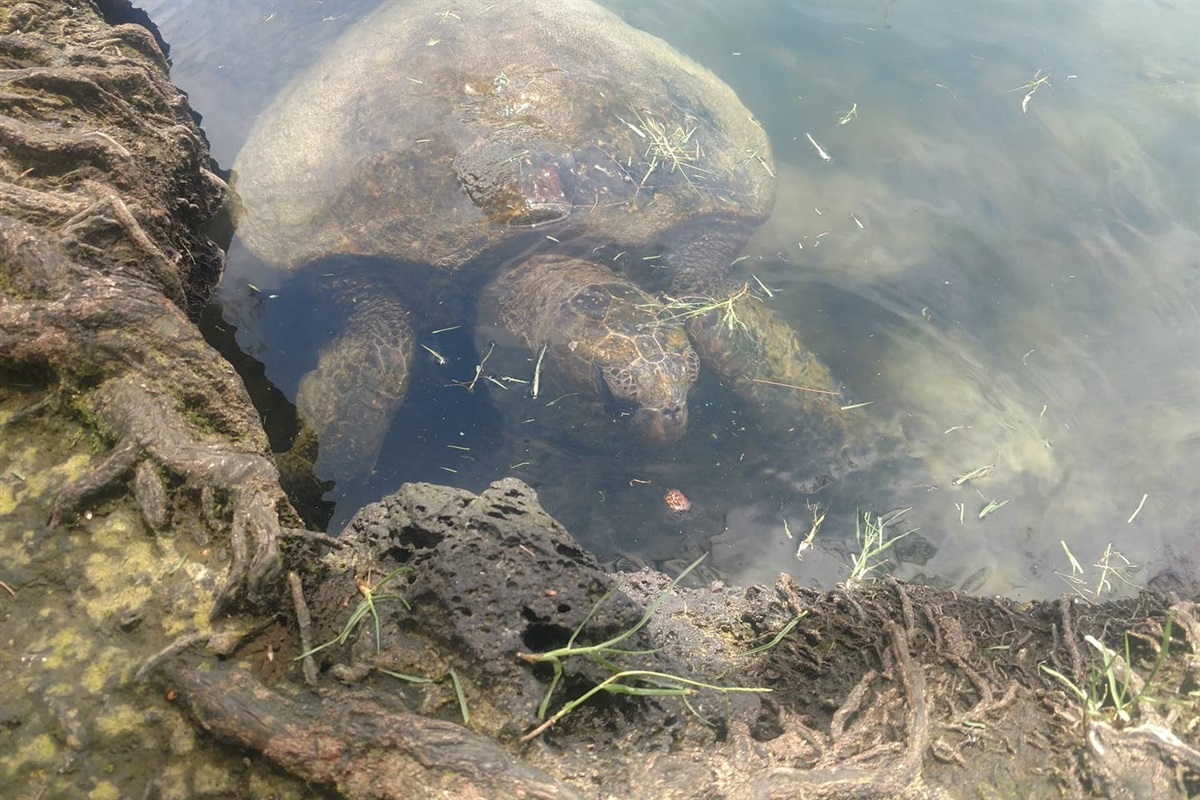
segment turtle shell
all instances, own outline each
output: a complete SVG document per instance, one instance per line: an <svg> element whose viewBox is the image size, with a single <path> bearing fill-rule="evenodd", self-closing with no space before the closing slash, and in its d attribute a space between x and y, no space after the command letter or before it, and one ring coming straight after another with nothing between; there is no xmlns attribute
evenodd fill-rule
<svg viewBox="0 0 1200 800"><path fill-rule="evenodd" d="M234 166L244 213L238 230L250 249L267 262L289 269L332 255L358 255L456 269L498 246L511 245L521 253L546 241L580 241L636 247L670 245L672 233L715 216L745 226L746 236L769 214L775 196L768 137L731 89L718 78L653 35L634 29L597 4L575 0L439 0L406 4L387 3L340 39L307 73L292 83L260 118Z"/></svg>

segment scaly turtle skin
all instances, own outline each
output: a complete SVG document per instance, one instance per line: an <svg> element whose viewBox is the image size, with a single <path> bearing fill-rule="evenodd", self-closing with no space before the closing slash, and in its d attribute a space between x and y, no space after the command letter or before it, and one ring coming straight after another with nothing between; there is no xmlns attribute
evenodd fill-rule
<svg viewBox="0 0 1200 800"><path fill-rule="evenodd" d="M537 353L546 345L545 378L579 394L599 417L602 400L627 406L625 418L645 440L667 445L687 427L687 393L695 379L697 356L740 395L785 429L797 415L816 414L838 440L847 428L833 400L823 401L768 385L812 379L835 395L833 380L786 326L752 297L738 301L746 324L730 335L715 313L681 322L653 311L655 301L633 282L691 301L727 297L740 287L728 266L775 202L770 147L764 132L728 85L657 38L628 26L607 10L583 0L433 0L385 5L346 35L262 114L235 165L244 214L239 234L262 260L290 271L335 258L335 298L350 311L345 331L322 350L317 368L303 380L296 404L321 441L318 471L337 480L360 476L374 464L388 420L402 401L412 363L415 284L430 266L460 292L481 292L481 325L499 327L499 339Z"/></svg>
<svg viewBox="0 0 1200 800"><path fill-rule="evenodd" d="M600 406L609 394L627 403L628 424L645 440L659 444L672 444L685 433L687 422L687 393L697 378L700 364L682 325L662 323L655 298L601 265L582 260L540 254L524 261L519 268L504 272L488 286L481 299L478 339L498 343L507 354L536 353L545 345L544 360L556 366L539 389L551 398L561 394L578 393L592 402L577 403L586 418L603 419L606 412ZM519 370L511 357L502 369Z"/></svg>

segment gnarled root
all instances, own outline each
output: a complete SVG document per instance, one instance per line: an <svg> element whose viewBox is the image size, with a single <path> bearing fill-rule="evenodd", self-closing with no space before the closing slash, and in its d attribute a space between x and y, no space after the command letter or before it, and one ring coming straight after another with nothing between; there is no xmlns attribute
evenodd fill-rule
<svg viewBox="0 0 1200 800"><path fill-rule="evenodd" d="M49 514L52 525L66 524L110 493L129 487L151 530L162 533L182 505L229 537L230 573L216 600L214 615L231 609L234 600L270 585L281 571L280 538L299 531L286 527L299 521L282 492L257 415L233 369L211 350L185 315L203 306L223 267L223 254L206 232L229 198L229 188L212 173L205 143L182 94L170 84L165 57L152 31L137 25L107 25L91 5L25 0L0 15L0 55L5 61L0 87L6 115L0 120L0 369L35 370L47 380L45 394L34 406L76 414L113 449L89 471L63 488Z"/></svg>
<svg viewBox="0 0 1200 800"><path fill-rule="evenodd" d="M256 751L288 771L314 783L334 787L347 798L382 798L390 800L415 800L436 795L459 798L518 797L547 800L582 797L578 792L524 763L487 738L458 725L389 708L366 693L355 693L339 688L328 689L320 700L296 701L269 689L244 670L233 668L203 671L171 658L159 668L173 690L177 691L198 725L222 740Z"/></svg>
<svg viewBox="0 0 1200 800"><path fill-rule="evenodd" d="M755 782L755 797L765 800L775 797L801 798L807 800L834 798L849 800L889 800L900 797L909 800L938 800L947 796L940 789L923 784L921 776L923 759L931 738L924 676L919 665L913 663L909 648L908 636L899 624L889 621L885 627L889 643L888 654L894 676L902 688L907 708L904 722L906 747L899 759L878 761L874 766L858 765L886 754L890 748L885 744L869 748L857 755L848 757L846 750L862 750L864 732L844 727L844 718L855 712L862 701L862 692L855 689L835 716L835 735L832 742L812 769L804 770L782 767L769 770ZM875 678L874 673L869 673L860 686L863 690Z"/></svg>
<svg viewBox="0 0 1200 800"><path fill-rule="evenodd" d="M49 367L62 383L58 390L74 394L73 405L114 447L96 467L62 489L50 516L51 525L67 523L103 495L117 489L134 476L134 496L152 530L162 530L169 518L169 501L158 470L230 507L229 540L232 556L229 576L217 599L213 614L225 613L242 593L253 595L273 581L280 569L279 539L296 531L286 526L299 523L281 488L257 417L233 368L213 352L178 308L151 287L128 277L90 274L65 258L25 224L0 216L0 251L7 281L26 297L22 301L0 293L0 362Z"/></svg>
<svg viewBox="0 0 1200 800"><path fill-rule="evenodd" d="M125 481L137 465L147 459L196 487L210 487L224 496L233 510L229 534L232 557L227 581L218 596L213 614L226 611L242 589L253 594L277 578L280 567L278 541L285 532L279 521L281 513L291 515L290 506L278 483L278 475L272 462L262 453L239 452L223 444L201 442L169 399L150 391L138 375L128 375L106 382L92 394L95 410L117 442L111 454L92 470L64 488L59 495L51 520L52 526L69 520L90 499L112 490ZM135 496L149 524L162 517L137 491Z"/></svg>

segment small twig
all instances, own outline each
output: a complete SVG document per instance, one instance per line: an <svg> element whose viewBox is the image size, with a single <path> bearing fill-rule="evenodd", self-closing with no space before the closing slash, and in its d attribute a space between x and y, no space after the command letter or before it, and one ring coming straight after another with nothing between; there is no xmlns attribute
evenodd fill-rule
<svg viewBox="0 0 1200 800"><path fill-rule="evenodd" d="M835 396L840 396L840 392L796 385L755 378L752 382L768 385L820 394Z"/></svg>
<svg viewBox="0 0 1200 800"><path fill-rule="evenodd" d="M318 531L313 531L302 528L281 528L281 536L285 538L302 539L317 544L325 545L335 549L341 549L346 546L343 541L326 533Z"/></svg>
<svg viewBox="0 0 1200 800"><path fill-rule="evenodd" d="M179 638L146 660L135 674L135 681L140 681L161 662L185 650L198 643L207 642L210 637L205 633L193 633Z"/></svg>
<svg viewBox="0 0 1200 800"><path fill-rule="evenodd" d="M302 659L302 674L307 685L315 687L317 683L317 672L314 660L311 654L312 650L311 633L312 622L310 613L304 597L301 579L295 571L289 571L288 576L296 618L300 636L302 650L305 654Z"/></svg>

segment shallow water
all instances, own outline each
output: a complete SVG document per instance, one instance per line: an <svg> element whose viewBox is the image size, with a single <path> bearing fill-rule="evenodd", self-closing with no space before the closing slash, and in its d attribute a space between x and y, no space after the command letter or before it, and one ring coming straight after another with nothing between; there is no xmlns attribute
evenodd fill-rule
<svg viewBox="0 0 1200 800"><path fill-rule="evenodd" d="M511 473L534 481L548 509L600 555L671 562L710 549L715 567L731 578L764 580L785 569L807 584L827 586L847 576L857 513L910 509L892 531L919 530L896 545L887 568L901 577L1020 598L1050 596L1070 588L1064 541L1083 569L1087 590L1121 591L1200 548L1200 11L1195 3L845 3L659 2L611 4L629 23L660 36L728 81L762 122L775 148L780 188L775 213L746 249L753 274L776 293L773 302L885 429L900 436L907 459L884 463L808 499L791 486L768 442L746 430L728 398L710 384L697 387L690 433L676 448L647 459L554 457L536 449ZM217 161L229 167L257 116L288 81L372 7L368 2L144 1L172 47L173 76L201 115ZM446 374L428 370L415 384L371 480L341 499L335 521L407 480L432 480L478 489L522 460L520 434L496 422L484 397L446 386ZM323 340L320 324L298 334L292 321L315 314L313 306L234 243L219 300L241 346L288 398ZM668 488L681 488L695 504L681 519L667 512L661 499ZM816 515L829 512L802 561L794 553ZM460 341L454 377L471 374L473 353ZM1109 544L1134 566L1110 555L1120 574L1094 567ZM955 479L990 464L991 474L958 484ZM288 414L276 395L266 423ZM1005 504L980 519L990 500Z"/></svg>

